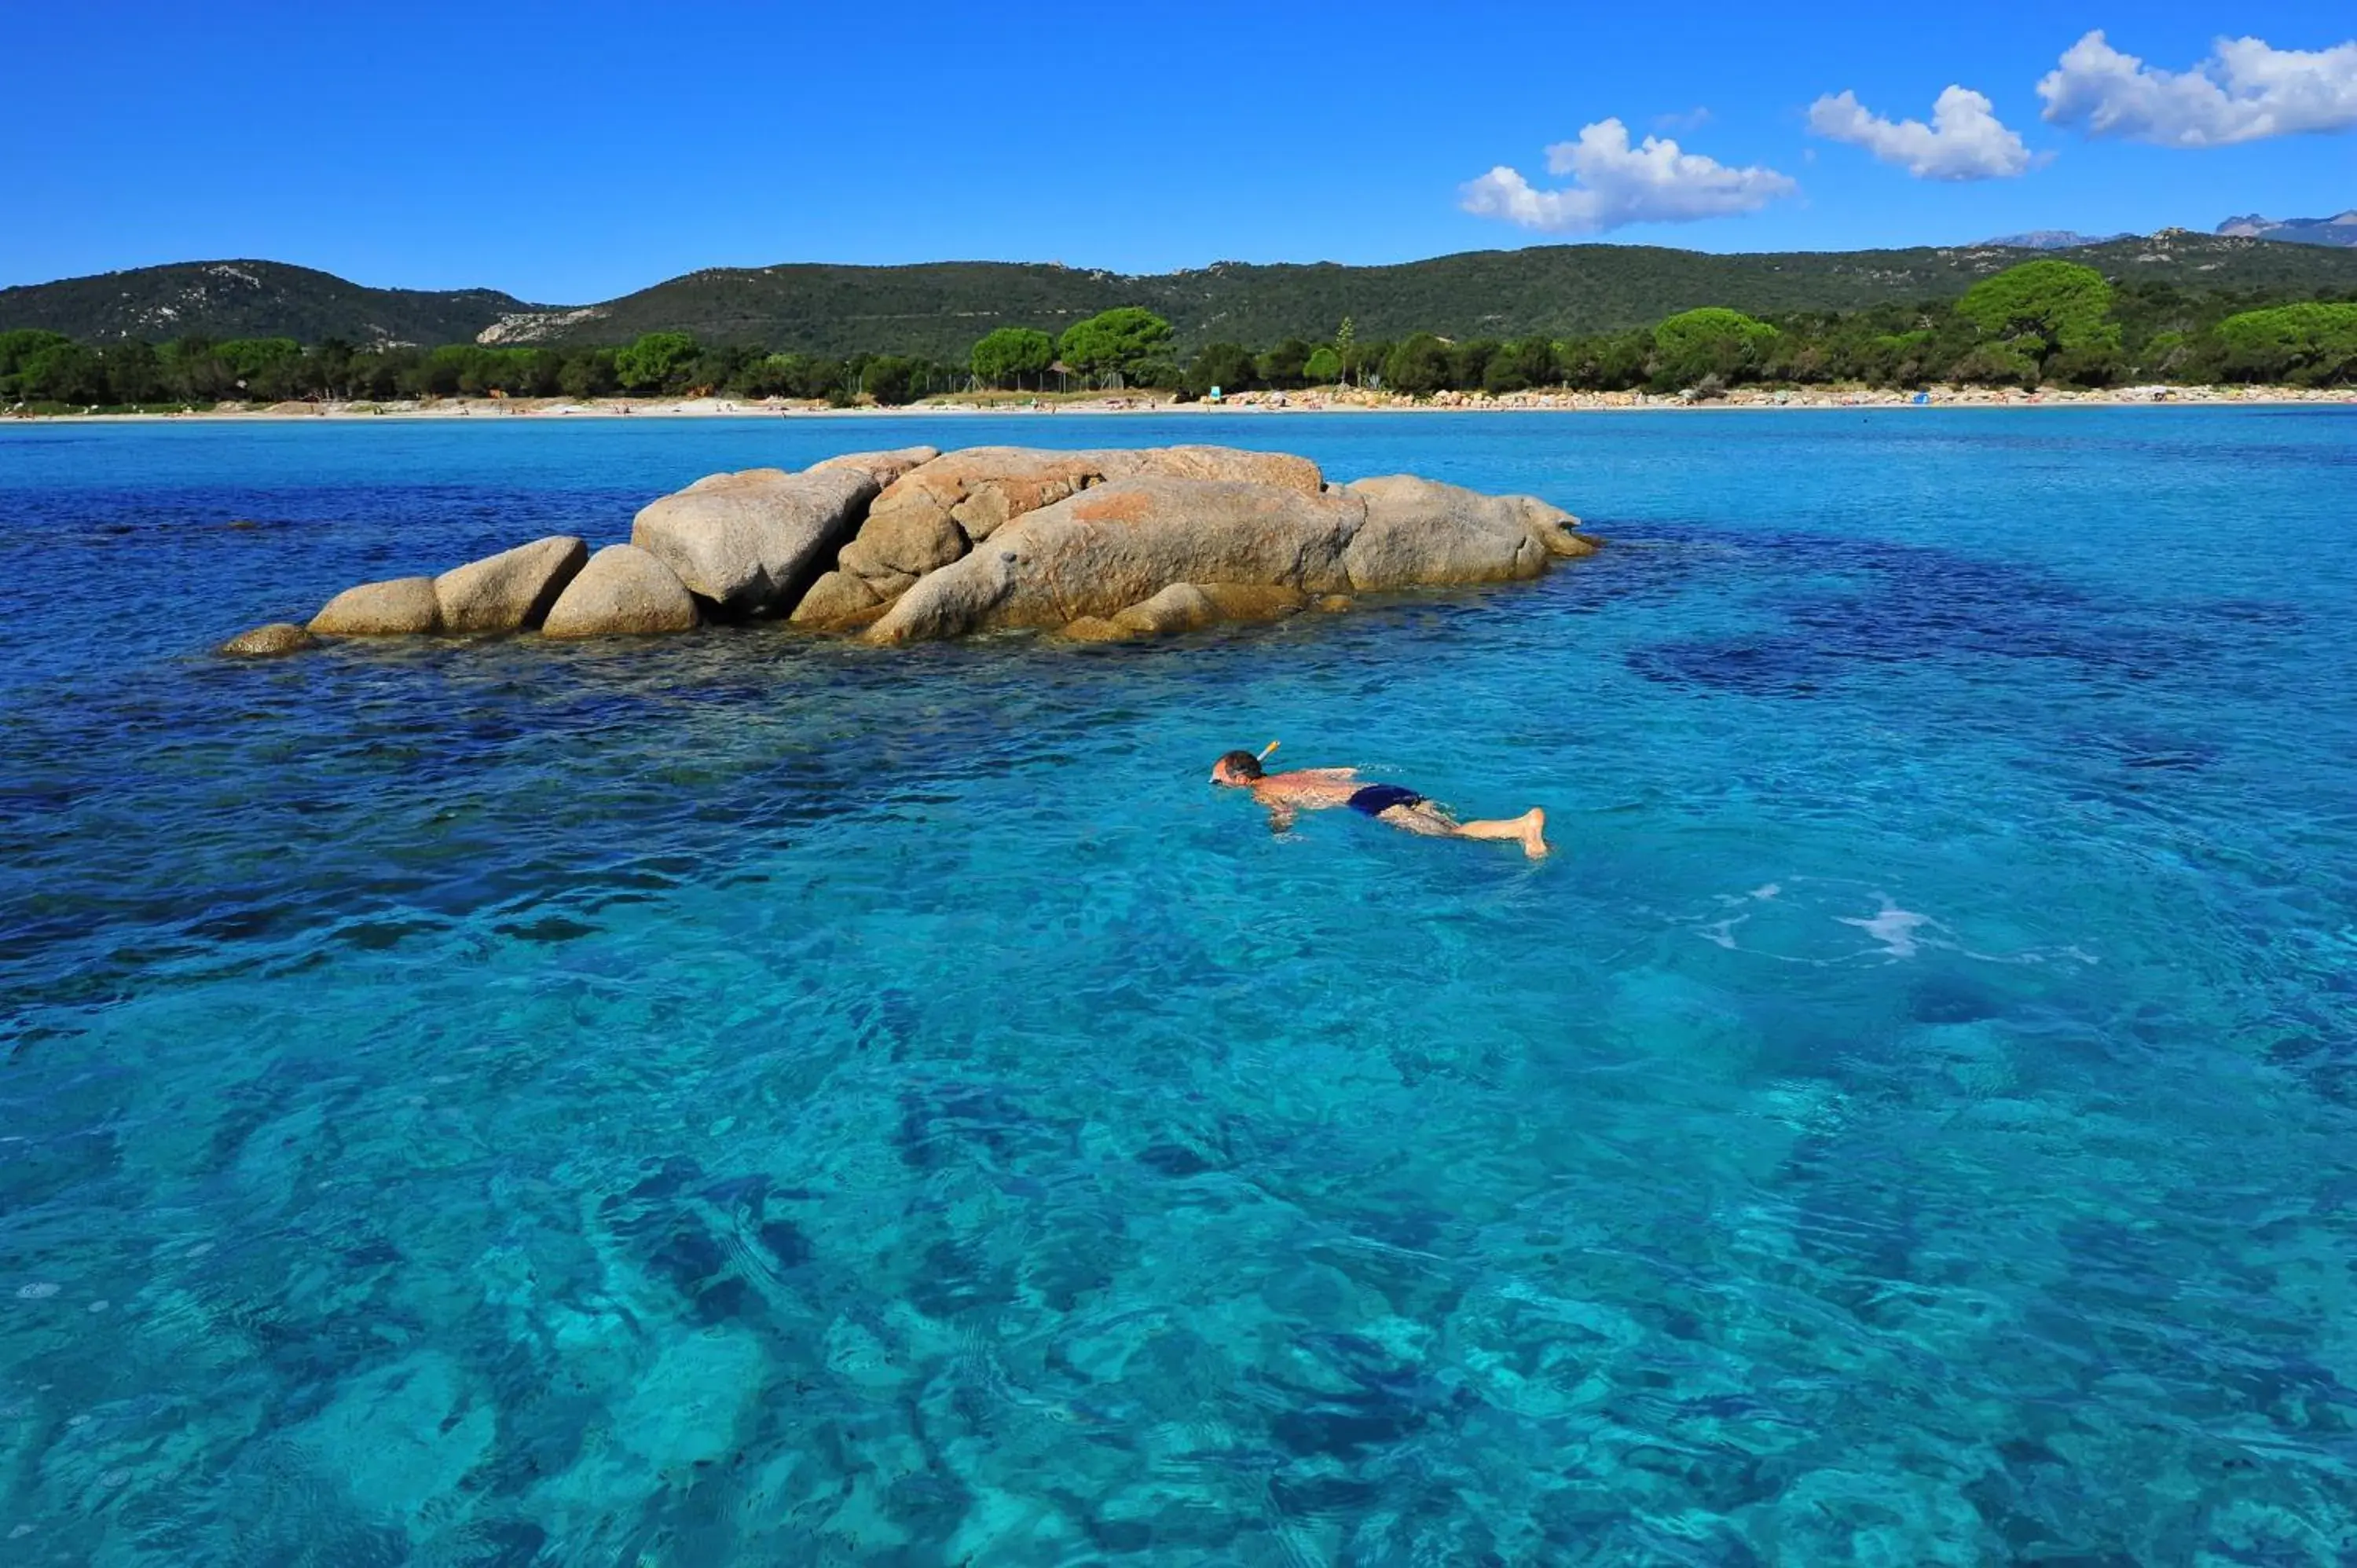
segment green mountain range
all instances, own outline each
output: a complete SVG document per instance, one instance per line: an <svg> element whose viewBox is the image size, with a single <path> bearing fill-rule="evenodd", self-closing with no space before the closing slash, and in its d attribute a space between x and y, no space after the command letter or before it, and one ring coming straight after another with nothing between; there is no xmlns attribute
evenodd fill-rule
<svg viewBox="0 0 2357 1568"><path fill-rule="evenodd" d="M183 263L0 290L0 331L36 327L85 339L266 337L433 345L473 339L507 345L622 343L653 330L685 330L703 339L834 356L870 350L962 360L974 341L1001 325L1050 331L1114 306L1146 305L1172 321L1181 352L1217 340L1265 345L1293 337L1322 341L1349 316L1363 341L1429 330L1453 338L1571 336L1648 325L1684 309L1715 304L1764 316L1949 297L2035 252L1997 245L1839 252L1717 254L1652 247L1588 244L1470 252L1389 266L1224 263L1165 274L1128 275L1043 263L946 263L883 267L808 264L698 271L599 305L537 306L492 290L435 292L367 288L312 269L253 261ZM2078 248L2070 254L2122 283L2158 283L2203 293L2357 291L2357 250L2167 231Z"/></svg>
<svg viewBox="0 0 2357 1568"><path fill-rule="evenodd" d="M94 343L135 338L159 342L194 334L217 339L284 337L308 343L337 337L360 345L399 343L435 345L468 340L504 315L541 308L493 290L426 291L370 288L314 269L271 262L240 261L174 263L0 290L0 331L38 328Z"/></svg>

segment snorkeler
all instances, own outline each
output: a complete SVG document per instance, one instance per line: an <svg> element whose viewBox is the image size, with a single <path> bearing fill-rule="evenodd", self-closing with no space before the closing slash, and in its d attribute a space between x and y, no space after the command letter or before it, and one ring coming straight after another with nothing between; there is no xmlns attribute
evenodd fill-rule
<svg viewBox="0 0 2357 1568"><path fill-rule="evenodd" d="M1544 810L1534 807L1516 819L1458 822L1417 792L1394 784L1359 782L1353 768L1301 769L1275 774L1265 773L1261 762L1276 746L1274 742L1258 756L1242 749L1226 753L1216 761L1210 779L1217 785L1248 788L1269 814L1273 830L1281 831L1290 826L1297 811L1346 807L1405 831L1426 836L1520 842L1527 857L1537 859L1548 854Z"/></svg>

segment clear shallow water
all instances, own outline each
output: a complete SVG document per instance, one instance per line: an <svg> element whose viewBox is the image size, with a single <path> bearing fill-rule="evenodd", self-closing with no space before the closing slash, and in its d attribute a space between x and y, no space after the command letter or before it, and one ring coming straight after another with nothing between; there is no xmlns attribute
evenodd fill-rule
<svg viewBox="0 0 2357 1568"><path fill-rule="evenodd" d="M11 1563L2340 1563L2357 1551L2357 418L2328 412L2029 413L0 429L0 1534ZM1004 642L878 654L752 628L627 650L437 642L235 667L204 650L364 577L436 568L548 530L619 539L638 503L705 472L877 445L1051 440L1063 446L1214 438L1308 451L1339 478L1405 468L1563 501L1618 545L1540 584L1128 650ZM1202 776L1218 750L1283 736L1286 762L1356 764L1484 814L1549 806L1558 857L1416 840L1336 812L1277 839Z"/></svg>

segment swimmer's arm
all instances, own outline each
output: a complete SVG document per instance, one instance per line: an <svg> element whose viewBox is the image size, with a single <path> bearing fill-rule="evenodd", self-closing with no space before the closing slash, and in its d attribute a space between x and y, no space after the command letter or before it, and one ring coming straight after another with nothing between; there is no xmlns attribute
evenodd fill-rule
<svg viewBox="0 0 2357 1568"><path fill-rule="evenodd" d="M1297 814L1295 806L1283 800L1265 800L1261 802L1268 812L1271 832L1275 834L1282 833L1293 826Z"/></svg>

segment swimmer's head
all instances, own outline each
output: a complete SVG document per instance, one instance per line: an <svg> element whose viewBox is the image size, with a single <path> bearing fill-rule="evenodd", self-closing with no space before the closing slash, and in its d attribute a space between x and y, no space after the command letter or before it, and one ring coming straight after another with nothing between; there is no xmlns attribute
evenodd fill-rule
<svg viewBox="0 0 2357 1568"><path fill-rule="evenodd" d="M1244 750L1232 750L1217 758L1211 778L1215 784L1236 786L1247 785L1265 777L1260 759L1252 753Z"/></svg>

